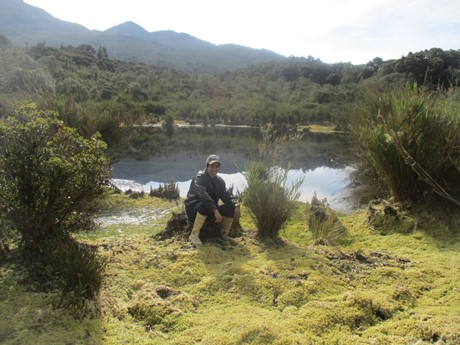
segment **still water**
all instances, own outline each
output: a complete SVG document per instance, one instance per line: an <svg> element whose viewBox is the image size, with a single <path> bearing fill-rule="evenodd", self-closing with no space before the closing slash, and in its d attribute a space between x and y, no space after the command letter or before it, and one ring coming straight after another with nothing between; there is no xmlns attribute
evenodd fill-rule
<svg viewBox="0 0 460 345"><path fill-rule="evenodd" d="M185 197L189 188L192 177L204 167L207 154L185 153L175 153L167 156L156 157L141 161L130 158L120 160L112 165L112 183L123 190L132 189L132 190L149 192L151 188L157 188L160 184L172 182L177 183L181 196ZM355 207L351 203L349 197L351 192L349 176L354 169L349 165L340 165L323 163L312 165L305 161L302 168L302 162L296 162L295 167L289 170L287 184L291 184L303 178L303 183L300 188L301 196L300 201L310 201L315 191L320 199L326 198L333 209L343 212L349 212ZM242 172L250 161L242 155L232 152L221 152L220 156L222 161L220 176L226 181L227 187L233 186L234 191L243 191L246 187L246 182Z"/></svg>

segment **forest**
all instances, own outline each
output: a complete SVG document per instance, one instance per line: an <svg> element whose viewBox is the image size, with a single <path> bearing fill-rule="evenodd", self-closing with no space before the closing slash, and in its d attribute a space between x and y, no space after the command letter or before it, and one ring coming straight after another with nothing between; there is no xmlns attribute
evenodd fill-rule
<svg viewBox="0 0 460 345"><path fill-rule="evenodd" d="M259 64L236 71L217 74L187 74L180 71L137 63L111 60L110 53L103 47L96 48L89 45L49 47L44 42L26 49L15 47L4 36L0 41L2 52L0 90L2 97L2 114L9 113L16 98L33 98L42 108L56 110L68 125L75 128L86 138L98 131L110 146L120 140L120 128L143 124L155 124L167 118L186 121L190 123L246 125L260 126L269 123L278 123L290 126L313 123L333 123L339 126L348 126L350 114L349 105L360 102L366 89L387 90L401 87L408 82L426 86L433 90L454 90L460 82L459 51L444 51L436 48L407 55L398 60L384 61L378 57L364 65L355 66L349 63L327 64L313 57L303 58L291 58L286 62L278 62Z"/></svg>

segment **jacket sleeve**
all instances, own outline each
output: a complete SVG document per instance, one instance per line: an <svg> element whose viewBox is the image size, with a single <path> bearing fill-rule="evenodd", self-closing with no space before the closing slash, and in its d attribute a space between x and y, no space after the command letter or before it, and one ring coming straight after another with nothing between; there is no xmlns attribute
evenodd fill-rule
<svg viewBox="0 0 460 345"><path fill-rule="evenodd" d="M222 193L220 197L220 198L225 205L230 205L235 206L236 203L234 199L232 194L230 192L226 187L225 181L222 178L221 183L221 185Z"/></svg>

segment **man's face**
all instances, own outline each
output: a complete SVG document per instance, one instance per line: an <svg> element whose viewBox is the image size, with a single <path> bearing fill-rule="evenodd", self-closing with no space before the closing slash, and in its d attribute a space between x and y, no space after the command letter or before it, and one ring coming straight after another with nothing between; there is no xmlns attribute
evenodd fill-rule
<svg viewBox="0 0 460 345"><path fill-rule="evenodd" d="M215 177L219 171L220 167L220 163L216 162L212 164L210 164L207 166L207 170L208 174L212 177Z"/></svg>

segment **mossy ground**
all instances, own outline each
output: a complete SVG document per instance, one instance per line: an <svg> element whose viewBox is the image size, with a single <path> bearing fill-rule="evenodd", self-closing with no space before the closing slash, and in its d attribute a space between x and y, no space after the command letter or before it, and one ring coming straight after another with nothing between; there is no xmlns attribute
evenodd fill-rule
<svg viewBox="0 0 460 345"><path fill-rule="evenodd" d="M381 234L367 225L365 209L339 218L347 230L347 237L336 247L313 246L306 228L307 223L301 206L281 234L285 241L284 245L263 244L256 239L254 227L243 208L242 224L245 236L235 239L235 246L224 246L208 243L197 249L184 239L174 238L162 241L155 240L153 235L164 229L172 211L179 211L182 205L153 198L131 199L123 195L114 195L109 198L100 229L92 234L79 234L79 240L97 245L100 254L109 258L103 289L97 302L101 314L96 317L75 318L76 311L59 307L59 296L54 293L44 293L25 283L26 271L13 259L0 265L0 343L7 344L321 344L460 344L460 237L458 229L418 229L402 234L396 230ZM131 222L124 215L137 216L140 222Z"/></svg>

